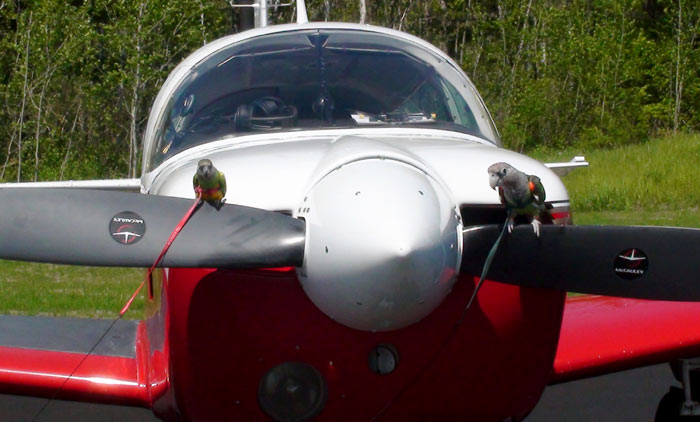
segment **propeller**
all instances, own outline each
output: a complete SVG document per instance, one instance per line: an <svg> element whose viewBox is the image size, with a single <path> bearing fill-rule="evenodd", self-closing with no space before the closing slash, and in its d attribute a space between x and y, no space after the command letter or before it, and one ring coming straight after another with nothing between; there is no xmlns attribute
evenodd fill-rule
<svg viewBox="0 0 700 422"><path fill-rule="evenodd" d="M644 299L682 301L700 301L700 229L633 226L565 226L543 225L538 239L528 225L515 228L510 236L505 236L501 242L488 274L488 279L521 286L562 290L575 292ZM480 274L486 255L499 233L500 228L497 224L467 228L463 233L463 249L461 273Z"/></svg>
<svg viewBox="0 0 700 422"><path fill-rule="evenodd" d="M134 193L101 191L97 190L0 188L0 258L8 259L82 265L128 267L148 267L152 265L175 226L192 204L192 200ZM303 260L305 239L305 225L304 221L271 211L235 205L226 205L219 211L205 203L195 213L179 235L160 263L164 267L245 268L300 266Z"/></svg>

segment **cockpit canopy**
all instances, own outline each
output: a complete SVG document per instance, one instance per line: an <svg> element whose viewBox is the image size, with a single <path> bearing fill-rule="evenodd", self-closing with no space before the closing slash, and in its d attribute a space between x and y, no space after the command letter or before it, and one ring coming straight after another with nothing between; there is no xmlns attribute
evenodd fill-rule
<svg viewBox="0 0 700 422"><path fill-rule="evenodd" d="M464 75L442 58L424 47L393 35L351 29L306 29L262 35L232 44L210 55L193 67L179 85L158 122L152 146L148 150L147 171L151 170L172 155L191 147L223 138L263 132L336 128L401 126L438 128L468 133L498 144L498 136L490 117L478 95Z"/></svg>

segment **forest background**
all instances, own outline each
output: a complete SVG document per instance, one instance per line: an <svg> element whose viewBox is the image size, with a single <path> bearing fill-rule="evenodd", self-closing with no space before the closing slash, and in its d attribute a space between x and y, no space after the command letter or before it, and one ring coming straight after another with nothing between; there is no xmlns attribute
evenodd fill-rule
<svg viewBox="0 0 700 422"><path fill-rule="evenodd" d="M309 19L368 23L403 30L432 42L456 60L480 90L508 148L529 152L536 148L607 148L639 143L659 134L697 131L700 126L700 6L697 0L308 0ZM169 71L190 53L207 42L235 31L236 13L225 0L0 0L0 181L21 181L139 177L142 135L152 102ZM290 22L295 12L292 6L274 11L270 23Z"/></svg>
<svg viewBox="0 0 700 422"><path fill-rule="evenodd" d="M578 224L652 224L700 227L700 188L696 175L700 144L700 0L307 0L310 19L368 23L403 30L432 42L455 59L475 83L495 119L505 145L545 161L562 161L584 152L592 166L564 177ZM137 177L141 174L140 151L143 131L154 97L172 68L195 49L221 36L235 32L236 14L227 0L0 0L0 182ZM0 261L0 313L113 317L143 276L141 269L80 267ZM292 22L294 7L280 8L269 17L272 23ZM142 318L145 299L140 295L126 317Z"/></svg>

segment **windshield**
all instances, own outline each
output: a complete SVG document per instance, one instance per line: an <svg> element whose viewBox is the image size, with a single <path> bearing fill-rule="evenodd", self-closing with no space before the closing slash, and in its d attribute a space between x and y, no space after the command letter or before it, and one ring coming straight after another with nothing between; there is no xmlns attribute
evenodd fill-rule
<svg viewBox="0 0 700 422"><path fill-rule="evenodd" d="M206 58L191 69L176 91L158 123L148 165L149 171L170 156L190 147L222 138L263 132L329 128L344 128L368 126L396 126L435 127L469 133L498 144L498 138L492 122L481 101L465 77L442 59L423 47L390 35L350 30L302 30L261 36L230 45Z"/></svg>

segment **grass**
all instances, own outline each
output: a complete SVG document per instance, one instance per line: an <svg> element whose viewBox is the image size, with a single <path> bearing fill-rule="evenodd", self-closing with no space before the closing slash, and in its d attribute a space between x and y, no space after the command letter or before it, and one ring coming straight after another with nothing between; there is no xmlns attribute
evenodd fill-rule
<svg viewBox="0 0 700 422"><path fill-rule="evenodd" d="M700 156L700 134L685 134L655 139L642 144L631 145L613 149L602 149L587 151L569 149L562 151L536 151L533 156L542 161L565 161L576 155L585 155L590 165L587 169L575 171L563 178L572 199L572 207L577 211L634 211L638 210L659 211L693 209L700 205L700 178L697 173L698 163Z"/></svg>
<svg viewBox="0 0 700 422"><path fill-rule="evenodd" d="M85 317L98 318L114 318L144 277L144 270L139 269L88 267L4 261L0 261L0 314ZM142 319L145 299L142 293L134 302L124 318Z"/></svg>
<svg viewBox="0 0 700 422"><path fill-rule="evenodd" d="M579 225L647 225L662 226L693 227L700 228L700 209L695 207L683 209L664 209L660 210L656 209L638 209L615 211L574 211L574 222Z"/></svg>
<svg viewBox="0 0 700 422"><path fill-rule="evenodd" d="M671 226L700 227L700 178L696 175L700 153L700 134L672 136L653 140L646 143L613 149L583 151L572 149L561 151L536 151L531 155L542 161L567 161L575 155L585 155L590 164L589 168L574 171L563 179L572 200L572 208L576 224L656 225ZM116 316L119 310L140 282L145 272L141 269L128 269L81 267L0 261L0 314L15 314L111 318ZM143 317L144 303L143 293L134 303L125 317L139 319Z"/></svg>

